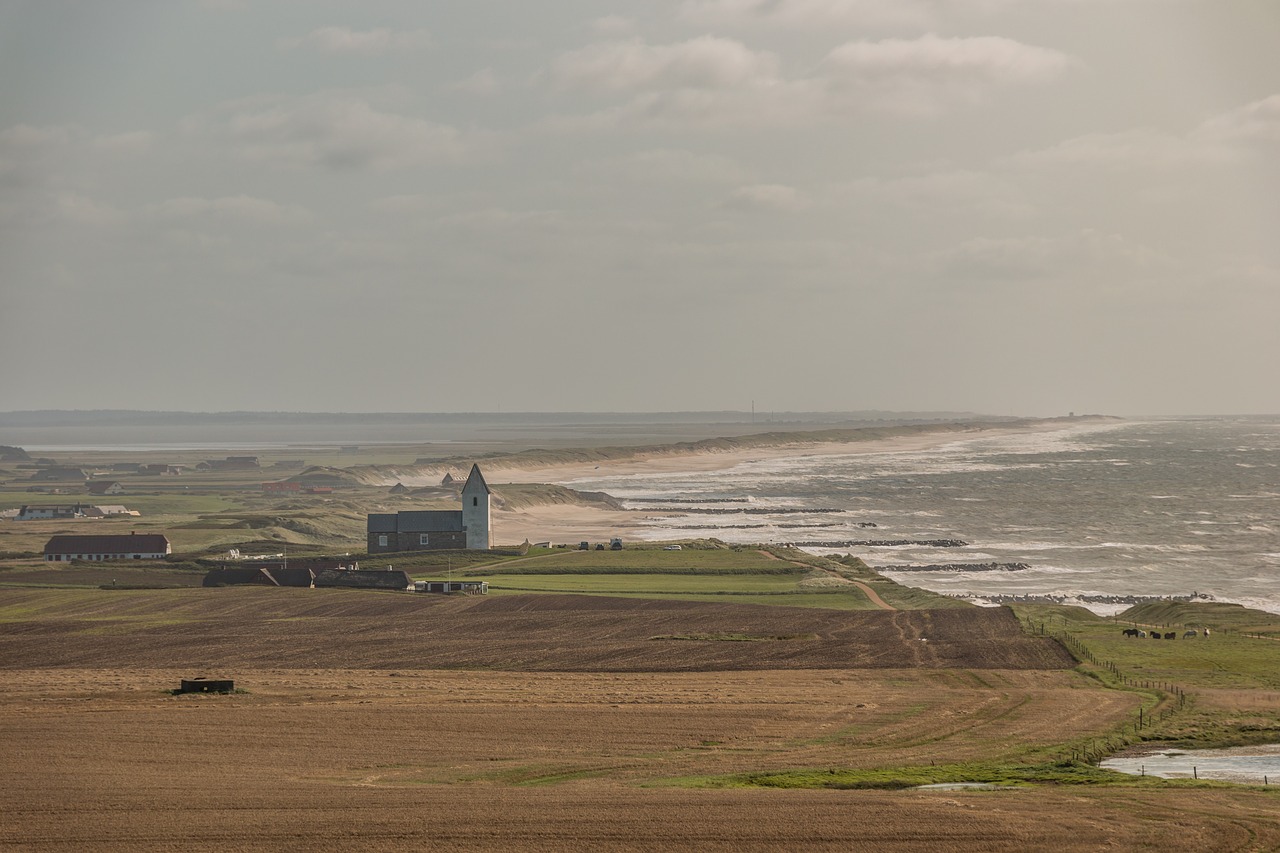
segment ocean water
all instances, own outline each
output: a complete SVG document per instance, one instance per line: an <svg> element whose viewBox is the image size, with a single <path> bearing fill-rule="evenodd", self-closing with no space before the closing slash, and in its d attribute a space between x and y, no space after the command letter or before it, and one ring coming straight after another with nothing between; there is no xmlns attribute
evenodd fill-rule
<svg viewBox="0 0 1280 853"><path fill-rule="evenodd" d="M1280 613L1280 417L1196 419L1084 424L1058 432L967 438L925 451L796 457L748 462L724 471L596 478L574 481L573 487L606 491L647 512L641 539L712 537L735 543L796 543L816 554L853 554L902 582L983 603L997 603L1004 596L1049 596L1111 614L1144 597L1200 596ZM880 545L846 543L867 541L929 543ZM964 546L939 547L938 540L959 540Z"/></svg>

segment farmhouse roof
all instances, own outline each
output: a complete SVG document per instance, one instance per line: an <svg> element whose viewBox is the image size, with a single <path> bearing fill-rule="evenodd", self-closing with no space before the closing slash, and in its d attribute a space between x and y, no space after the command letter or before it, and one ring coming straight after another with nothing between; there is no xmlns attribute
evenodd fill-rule
<svg viewBox="0 0 1280 853"><path fill-rule="evenodd" d="M169 553L170 544L166 536L158 534L116 535L55 535L46 543L44 554L119 554L142 553Z"/></svg>
<svg viewBox="0 0 1280 853"><path fill-rule="evenodd" d="M465 485L463 486L464 491L470 491L477 486L483 494L490 494L490 490L477 464L473 465Z"/></svg>
<svg viewBox="0 0 1280 853"><path fill-rule="evenodd" d="M65 466L51 466L40 470L31 478L37 480L74 480L78 479L83 480L88 479L88 474L81 468Z"/></svg>

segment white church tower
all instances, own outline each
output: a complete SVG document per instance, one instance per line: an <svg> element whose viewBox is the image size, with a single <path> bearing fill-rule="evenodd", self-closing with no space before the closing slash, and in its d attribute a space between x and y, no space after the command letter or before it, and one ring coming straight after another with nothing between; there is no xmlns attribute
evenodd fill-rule
<svg viewBox="0 0 1280 853"><path fill-rule="evenodd" d="M461 492L462 504L462 522L466 532L466 549L487 550L491 548L490 506L491 493L477 464L473 464L471 471Z"/></svg>

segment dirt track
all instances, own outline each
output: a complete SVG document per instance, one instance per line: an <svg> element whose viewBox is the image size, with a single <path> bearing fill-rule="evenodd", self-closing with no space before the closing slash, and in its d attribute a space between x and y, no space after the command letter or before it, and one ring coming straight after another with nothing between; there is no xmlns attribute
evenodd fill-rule
<svg viewBox="0 0 1280 853"><path fill-rule="evenodd" d="M999 669L1064 669L1075 662L1056 641L1026 636L1006 609L915 611L830 611L821 609L564 595L522 595L466 598L245 587L136 593L103 592L81 598L81 605L51 608L0 625L0 668L99 666L197 667L216 662L228 667L405 668L413 669L462 668L561 671L669 671L931 667ZM42 591L5 591L3 600L34 610L57 594Z"/></svg>

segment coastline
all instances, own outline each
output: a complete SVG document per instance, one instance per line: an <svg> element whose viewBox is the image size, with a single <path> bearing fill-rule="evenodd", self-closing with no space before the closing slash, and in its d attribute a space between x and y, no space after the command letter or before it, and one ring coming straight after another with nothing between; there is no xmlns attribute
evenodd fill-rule
<svg viewBox="0 0 1280 853"><path fill-rule="evenodd" d="M722 471L742 464L781 458L863 455L925 451L976 438L1068 431L1087 426L1098 427L1100 420L1076 418L991 426L965 425L963 429L933 431L864 440L844 441L800 442L725 450L711 449L689 452L653 450L618 459L586 462L502 465L501 459L482 463L488 483L500 492L503 484L538 482L574 487L583 480L631 475ZM503 544L515 544L523 540L577 543L583 540L595 542L645 527L646 509L613 510L581 505L554 504L495 513L495 538Z"/></svg>

